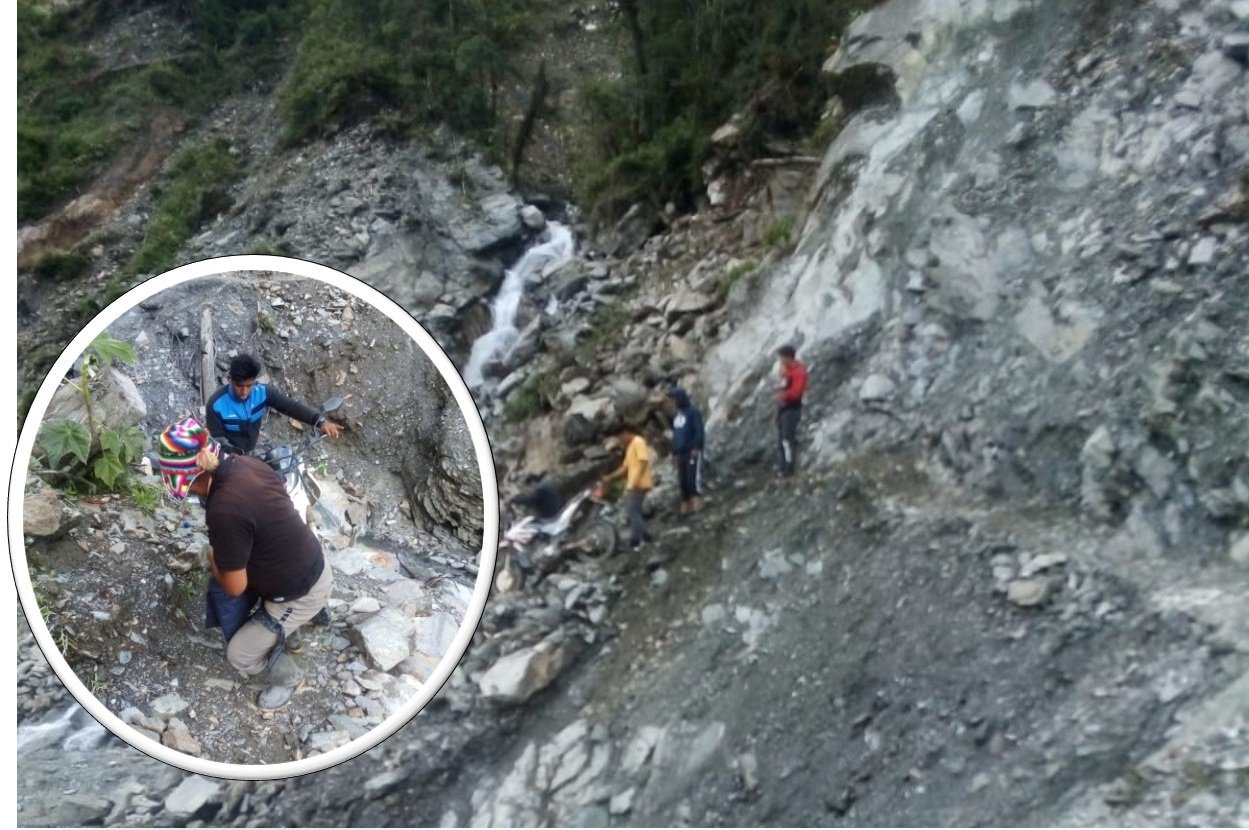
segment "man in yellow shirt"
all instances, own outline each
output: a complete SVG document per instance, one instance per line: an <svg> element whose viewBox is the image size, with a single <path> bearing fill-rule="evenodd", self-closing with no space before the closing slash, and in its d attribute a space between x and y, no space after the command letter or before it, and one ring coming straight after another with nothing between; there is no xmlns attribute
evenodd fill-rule
<svg viewBox="0 0 1249 830"><path fill-rule="evenodd" d="M601 480L605 483L620 478L625 478L626 489L624 503L629 524L632 550L638 550L643 543L651 538L642 513L644 499L647 492L654 487L650 465L650 450L644 438L632 429L625 427L620 430L617 436L618 444L626 451L622 465Z"/></svg>

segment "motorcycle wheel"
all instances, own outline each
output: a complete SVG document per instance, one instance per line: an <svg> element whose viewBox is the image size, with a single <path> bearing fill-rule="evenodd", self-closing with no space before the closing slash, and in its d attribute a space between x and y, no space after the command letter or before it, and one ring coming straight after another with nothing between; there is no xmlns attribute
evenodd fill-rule
<svg viewBox="0 0 1249 830"><path fill-rule="evenodd" d="M609 556L615 552L618 542L618 533L615 525L605 519L600 518L592 521L577 535L577 547L582 548L593 557L604 557Z"/></svg>

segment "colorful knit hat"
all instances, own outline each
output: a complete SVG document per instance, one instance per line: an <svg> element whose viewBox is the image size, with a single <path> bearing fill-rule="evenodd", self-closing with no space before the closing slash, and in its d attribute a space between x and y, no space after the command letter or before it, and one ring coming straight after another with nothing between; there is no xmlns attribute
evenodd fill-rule
<svg viewBox="0 0 1249 830"><path fill-rule="evenodd" d="M200 453L206 450L216 458L220 458L221 446L210 437L207 429L193 417L189 417L165 429L159 437L157 451L162 474L167 488L173 499L180 501L185 499L188 490L195 477L206 469L216 468L214 463L204 464L199 460Z"/></svg>

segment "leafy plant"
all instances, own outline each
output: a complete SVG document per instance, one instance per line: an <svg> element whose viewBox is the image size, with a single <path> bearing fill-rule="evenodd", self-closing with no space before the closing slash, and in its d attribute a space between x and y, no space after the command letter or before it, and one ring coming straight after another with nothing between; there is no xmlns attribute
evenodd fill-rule
<svg viewBox="0 0 1249 830"><path fill-rule="evenodd" d="M160 487L139 481L129 481L128 490L130 496L138 507L148 513L154 513L161 502L162 491Z"/></svg>
<svg viewBox="0 0 1249 830"><path fill-rule="evenodd" d="M44 452L44 461L48 469L35 471L59 482L77 482L93 492L113 491L126 476L128 465L139 460L142 454L143 434L134 426L119 428L97 424L91 382L101 369L116 361L133 364L135 356L132 346L101 333L87 348L80 362L80 376L72 383L83 399L87 424L68 419L57 419L44 424L37 439Z"/></svg>

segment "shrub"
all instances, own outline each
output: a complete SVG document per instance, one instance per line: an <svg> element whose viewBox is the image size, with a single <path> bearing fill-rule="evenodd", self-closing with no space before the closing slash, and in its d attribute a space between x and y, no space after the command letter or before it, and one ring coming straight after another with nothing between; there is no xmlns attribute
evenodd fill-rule
<svg viewBox="0 0 1249 830"><path fill-rule="evenodd" d="M128 344L100 334L87 348L80 363L80 375L75 384L83 399L87 415L87 425L66 419L57 419L43 424L37 440L43 452L44 469L34 471L73 491L81 487L91 492L108 492L126 484L128 465L137 462L142 456L143 434L134 426L117 429L96 422L90 381L99 371L117 359L128 363L135 361L134 351Z"/></svg>
<svg viewBox="0 0 1249 830"><path fill-rule="evenodd" d="M789 245L795 226L795 218L791 216L783 216L775 220L765 229L762 239L763 244L769 248L779 248Z"/></svg>
<svg viewBox="0 0 1249 830"><path fill-rule="evenodd" d="M35 276L42 280L49 280L66 281L75 279L83 275L89 267L90 259L84 254L79 251L63 251L55 250L42 255L34 264L32 269Z"/></svg>
<svg viewBox="0 0 1249 830"><path fill-rule="evenodd" d="M146 235L122 271L123 276L157 273L175 264L179 250L207 218L229 206L227 187L241 174L241 165L231 154L226 140L220 138L187 148L177 154L159 185L160 191Z"/></svg>

